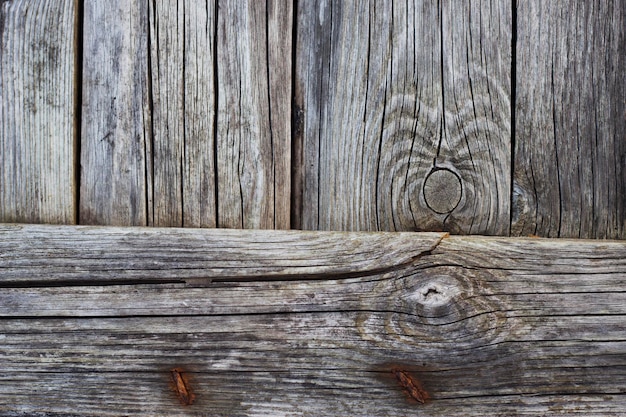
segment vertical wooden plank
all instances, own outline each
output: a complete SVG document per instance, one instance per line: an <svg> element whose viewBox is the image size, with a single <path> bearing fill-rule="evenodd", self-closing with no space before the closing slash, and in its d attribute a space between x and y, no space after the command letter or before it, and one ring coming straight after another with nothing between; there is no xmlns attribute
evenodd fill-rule
<svg viewBox="0 0 626 417"><path fill-rule="evenodd" d="M282 1L225 0L219 2L218 11L217 64L218 72L217 168L218 190L218 225L222 227L265 228L288 228L290 211L290 183L291 133L290 129L291 85L291 46L292 2Z"/></svg>
<svg viewBox="0 0 626 417"><path fill-rule="evenodd" d="M198 0L159 0L150 2L151 75L153 123L154 226L167 226L216 227L214 147L215 101L214 82L215 15L213 2Z"/></svg>
<svg viewBox="0 0 626 417"><path fill-rule="evenodd" d="M92 79L85 82L86 102L84 122L93 130L84 133L83 162L89 172L83 176L86 200L82 214L86 222L123 225L140 224L163 226L288 228L290 224L290 194L291 40L292 6L283 2L218 3L198 0L155 0L151 1L91 6L97 13L85 13L91 34L86 43L100 46L84 50L89 54L90 72L101 78L100 87ZM121 72L119 62L128 63Z"/></svg>
<svg viewBox="0 0 626 417"><path fill-rule="evenodd" d="M185 0L185 21L184 25L185 35L184 70L185 136L183 186L183 225L190 227L216 227L216 216L215 131L217 110L216 109L216 76L215 67L216 45L215 40L216 28L215 1Z"/></svg>
<svg viewBox="0 0 626 417"><path fill-rule="evenodd" d="M0 3L0 186L0 222L57 223L74 223L76 218L76 181L75 164L76 122L75 118L76 102L75 94L77 69L76 14L76 2L72 0L22 0L18 1L4 1Z"/></svg>
<svg viewBox="0 0 626 417"><path fill-rule="evenodd" d="M147 225L151 216L152 196L150 192L152 171L149 158L152 134L148 69L148 7L147 2L115 0L108 1L86 0L84 4L83 94L82 113L80 220L81 224L134 225Z"/></svg>
<svg viewBox="0 0 626 417"><path fill-rule="evenodd" d="M512 218L512 233L517 235L534 234L542 236L593 238L626 238L626 79L623 72L626 67L626 5L623 1L579 0L567 2L544 2L533 0L518 3L518 15L516 114L516 139L514 193L514 210Z"/></svg>
<svg viewBox="0 0 626 417"><path fill-rule="evenodd" d="M300 4L298 12L296 106L301 124L296 124L296 153L306 164L298 177L300 194L294 198L302 203L295 209L296 225L308 229L363 230L446 230L458 233L505 234L509 231L510 180L510 88L512 11L509 2L492 1L478 2L399 2L389 1L364 3L331 1Z"/></svg>

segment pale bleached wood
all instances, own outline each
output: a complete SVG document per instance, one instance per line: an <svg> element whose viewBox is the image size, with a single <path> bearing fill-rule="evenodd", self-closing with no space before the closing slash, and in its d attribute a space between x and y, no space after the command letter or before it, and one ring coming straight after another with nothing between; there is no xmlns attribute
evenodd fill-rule
<svg viewBox="0 0 626 417"><path fill-rule="evenodd" d="M152 121L150 111L150 88L148 74L148 2L117 0L108 1L88 0L84 2L81 148L81 178L79 223L84 224L132 225L146 225L150 223L152 202L152 171L149 157L152 140Z"/></svg>
<svg viewBox="0 0 626 417"><path fill-rule="evenodd" d="M218 225L222 227L239 228L290 228L290 181L291 137L290 122L291 92L291 48L292 2L226 0L219 3L217 40L218 44L218 119L217 124Z"/></svg>
<svg viewBox="0 0 626 417"><path fill-rule="evenodd" d="M0 354L3 370L0 387L0 410L6 414L20 412L70 413L78 407L83 415L137 414L166 415L404 415L416 413L423 415L619 415L625 406L626 304L622 289L626 279L626 243L529 239L449 237L440 234L292 232L177 229L165 230L3 225L0 264ZM420 380L433 399L424 405L409 401L389 369L398 365ZM181 368L197 398L192 406L181 406L170 385L170 369ZM132 283L118 266L134 267L137 280ZM103 282L104 265L109 265L109 282ZM156 283L164 275L179 283ZM83 273L83 281L69 282L76 273ZM66 280L57 279L64 266ZM49 268L40 266L44 256Z"/></svg>
<svg viewBox="0 0 626 417"><path fill-rule="evenodd" d="M518 3L516 115L515 190L512 233L557 237L604 238L626 238L626 91L624 72L626 65L626 3L622 1L595 1L545 2L535 0Z"/></svg>
<svg viewBox="0 0 626 417"><path fill-rule="evenodd" d="M510 196L510 114L512 10L510 2L488 1L477 4L462 2L333 2L299 3L296 56L296 157L304 166L297 172L295 225L307 229L358 230L449 230L454 232L508 234ZM428 175L439 169L438 173L426 184Z"/></svg>
<svg viewBox="0 0 626 417"><path fill-rule="evenodd" d="M76 124L76 83L77 69L76 2L72 0L17 0L0 2L0 221L73 224L76 220L76 195L77 191L75 158L77 137Z"/></svg>

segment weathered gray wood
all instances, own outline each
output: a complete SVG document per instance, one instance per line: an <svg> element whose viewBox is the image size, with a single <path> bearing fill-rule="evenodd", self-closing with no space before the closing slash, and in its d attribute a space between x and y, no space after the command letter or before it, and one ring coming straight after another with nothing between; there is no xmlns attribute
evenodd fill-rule
<svg viewBox="0 0 626 417"><path fill-rule="evenodd" d="M73 224L76 220L76 195L77 189L75 159L77 135L75 122L76 104L77 49L76 34L76 2L72 0L21 0L0 2L0 222L32 222Z"/></svg>
<svg viewBox="0 0 626 417"><path fill-rule="evenodd" d="M511 2L487 1L477 5L465 2L306 2L299 4L296 62L296 159L304 165L297 171L295 225L307 229L356 230L446 230L465 233L507 234L509 226L511 104L510 100L512 15ZM450 178L436 178L443 173Z"/></svg>
<svg viewBox="0 0 626 417"><path fill-rule="evenodd" d="M85 224L130 225L146 225L151 223L152 190L152 169L151 165L152 123L150 108L150 90L148 74L148 13L147 2L116 0L108 1L86 0L84 4L81 148L81 178L79 223Z"/></svg>
<svg viewBox="0 0 626 417"><path fill-rule="evenodd" d="M1 225L0 230L0 259L2 263L2 281L23 284L50 281L70 283L109 282L135 280L139 282L173 281L193 279L201 283L209 283L213 279L252 277L286 277L326 271L347 275L360 273L376 268L385 268L408 262L433 248L443 235L439 233L423 234L418 237L408 233L397 234L373 233L365 240L357 234L256 230L245 233L223 229L200 229L182 230L174 228L143 228L135 229L85 226L56 228L33 225ZM237 256L232 256L232 247L237 248ZM282 252L279 262L275 255Z"/></svg>
<svg viewBox="0 0 626 417"><path fill-rule="evenodd" d="M227 0L219 3L218 18L218 120L217 131L218 151L217 158L218 182L218 226L234 228L290 228L290 186L291 133L290 122L291 92L291 60L292 2L242 0Z"/></svg>
<svg viewBox="0 0 626 417"><path fill-rule="evenodd" d="M153 129L152 170L154 189L153 195L154 215L153 225L160 226L216 227L214 131L216 112L214 60L215 54L215 2L192 0L179 1L162 0L150 3L150 31L151 49L150 70L152 93Z"/></svg>
<svg viewBox="0 0 626 417"><path fill-rule="evenodd" d="M209 2L197 0L134 2L87 2L85 9L85 59L82 161L81 223L90 224L211 227L289 228L290 223L290 170L291 42L292 6L274 2Z"/></svg>
<svg viewBox="0 0 626 417"><path fill-rule="evenodd" d="M238 231L185 229L134 229L5 225L0 240L0 339L0 412L9 415L21 412L72 413L79 409L82 415L142 414L163 415L405 415L417 413L421 415L620 415L626 405L626 300L623 289L626 279L626 243L529 239L450 237L441 234ZM424 405L409 400L390 369L400 367L419 380L432 399ZM196 399L192 405L181 406L171 382L171 369L180 369Z"/></svg>
<svg viewBox="0 0 626 417"><path fill-rule="evenodd" d="M626 66L626 3L622 1L593 1L547 2L534 0L519 2L518 15L516 113L515 194L512 234L535 234L541 236L595 238L626 238L626 78L623 73Z"/></svg>

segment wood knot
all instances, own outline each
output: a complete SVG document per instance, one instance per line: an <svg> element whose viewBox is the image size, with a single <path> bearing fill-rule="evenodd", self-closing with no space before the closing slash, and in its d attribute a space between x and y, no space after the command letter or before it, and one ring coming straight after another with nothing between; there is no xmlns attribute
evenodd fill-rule
<svg viewBox="0 0 626 417"><path fill-rule="evenodd" d="M436 213L441 214L446 214L452 212L458 205L461 199L462 193L462 185L460 177L451 170L444 168L438 168L431 171L424 182L423 191L425 201L428 207Z"/></svg>
<svg viewBox="0 0 626 417"><path fill-rule="evenodd" d="M488 345L501 339L502 331L507 328L508 315L499 298L487 284L498 279L492 275L498 271L474 271L458 266L434 266L425 271L403 275L380 282L372 291L385 296L386 302L386 311L382 312L363 311L357 319L358 329L363 338L390 348L398 349L403 351L439 343L444 345L453 344L456 350ZM385 330L383 337L377 331L382 325ZM363 307L371 310L371 304Z"/></svg>

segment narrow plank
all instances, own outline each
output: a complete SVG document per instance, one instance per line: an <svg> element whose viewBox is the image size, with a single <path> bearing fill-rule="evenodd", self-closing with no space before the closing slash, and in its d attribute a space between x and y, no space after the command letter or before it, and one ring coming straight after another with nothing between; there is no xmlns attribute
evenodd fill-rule
<svg viewBox="0 0 626 417"><path fill-rule="evenodd" d="M76 2L71 0L22 0L1 2L0 9L0 149L0 222L19 222L73 224L76 220L76 205L77 191L75 159L77 137L76 124L76 89L77 63Z"/></svg>
<svg viewBox="0 0 626 417"><path fill-rule="evenodd" d="M626 81L622 72L626 62L624 39L626 35L626 2L586 1L580 0L565 3L533 1L519 2L518 9L516 116L516 140L514 186L514 207L512 219L512 234L590 238L626 238L626 142L623 135L626 130Z"/></svg>
<svg viewBox="0 0 626 417"><path fill-rule="evenodd" d="M218 101L217 142L218 222L219 227L242 228L286 229L290 227L291 159L291 60L292 2L227 0L219 3L218 17L217 52Z"/></svg>
<svg viewBox="0 0 626 417"><path fill-rule="evenodd" d="M178 229L164 230L38 226L3 226L0 255L0 349L3 371L0 387L1 413L71 413L78 405L83 415L141 414L176 415L340 415L535 415L620 415L626 403L626 300L622 291L626 276L626 243L613 241L581 241L471 237L445 237L441 234L296 232ZM398 366L419 380L431 398L425 405L409 399L391 371ZM171 382L171 369L182 371L196 399L191 405L181 406ZM71 278L80 265L93 265L82 282L59 281L55 269L65 267L65 276ZM125 272L114 267L131 264L153 278L129 282ZM204 277L213 277L212 283L187 274L203 261ZM108 264L112 280L106 282L95 278ZM32 278L44 255L50 267ZM163 269L178 282L157 282ZM88 242L102 242L99 255ZM152 255L136 256L141 246ZM163 262L164 252L172 254L171 260Z"/></svg>
<svg viewBox="0 0 626 417"><path fill-rule="evenodd" d="M214 85L215 81L214 65L215 47L215 17L214 2L191 0L184 1L162 0L150 3L150 70L152 94L153 130L152 169L154 189L153 198L153 226L215 227L216 222L214 149L215 99Z"/></svg>
<svg viewBox="0 0 626 417"><path fill-rule="evenodd" d="M387 2L349 3L335 2L308 2L298 7L295 98L295 157L304 163L302 170L296 172L294 224L305 229L358 230L447 230L457 233L507 234L510 214L511 52L512 12L510 3L491 1L475 4L452 2Z"/></svg>
<svg viewBox="0 0 626 417"><path fill-rule="evenodd" d="M148 74L148 11L147 2L115 0L110 1L86 0L84 4L82 113L81 152L81 177L79 222L83 224L144 225L151 223L152 189L152 170L150 157L152 138L152 123L150 107L150 90Z"/></svg>

